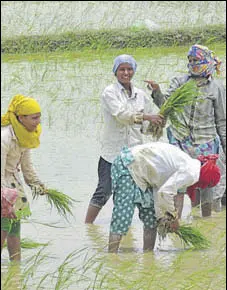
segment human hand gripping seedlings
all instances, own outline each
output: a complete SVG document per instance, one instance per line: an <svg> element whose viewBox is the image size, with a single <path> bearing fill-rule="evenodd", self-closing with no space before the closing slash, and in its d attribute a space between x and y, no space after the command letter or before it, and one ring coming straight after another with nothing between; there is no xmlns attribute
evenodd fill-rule
<svg viewBox="0 0 227 290"><path fill-rule="evenodd" d="M67 220L69 215L73 216L73 207L76 200L75 200L69 196L61 192L56 189L46 188L43 184L33 185L35 184L31 184L29 185L32 191L33 199L37 198L41 195L45 195L47 199L47 201L50 205L52 209L53 207L57 210L58 214L62 216Z"/></svg>
<svg viewBox="0 0 227 290"><path fill-rule="evenodd" d="M48 193L48 191L44 185L42 184L29 184L29 188L30 187L32 192L33 198L37 196L38 195L43 195Z"/></svg>

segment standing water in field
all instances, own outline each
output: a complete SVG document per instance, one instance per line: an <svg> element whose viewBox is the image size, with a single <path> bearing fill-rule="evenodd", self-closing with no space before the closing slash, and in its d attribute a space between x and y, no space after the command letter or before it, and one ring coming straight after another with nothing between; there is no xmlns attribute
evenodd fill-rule
<svg viewBox="0 0 227 290"><path fill-rule="evenodd" d="M153 289L194 289L225 289L225 223L226 209L208 219L201 219L199 208L191 209L189 200L186 196L183 214L183 221L199 228L204 235L211 241L211 248L200 251L184 248L179 239L168 235L164 241L157 239L154 252L144 254L142 250L142 226L136 210L131 228L127 236L123 239L119 255L107 254L107 246L110 221L113 204L111 199L99 215L94 225L85 225L84 221L88 203L97 183L97 164L100 152L100 136L103 123L100 113L100 95L107 84L112 83L115 79L111 70L114 57L126 51L126 50L96 51L14 55L2 55L2 112L4 112L11 97L19 93L36 97L42 108L42 126L41 145L34 153L33 160L40 177L49 188L55 188L77 200L73 209L74 217L69 217L69 223L61 218L55 209L51 210L45 198L41 196L33 201L28 188L26 187L31 203L32 217L22 223L22 239L28 239L44 245L37 248L22 248L22 260L20 268L9 266L7 249L2 250L2 290L19 289L20 280L23 279L23 289L68 289L72 290L99 289L140 289L144 290ZM49 1L2 1L2 38L22 35L55 34L74 30L148 26L153 29L170 27L203 25L217 23L224 24L225 2L221 1L160 1L84 1ZM149 93L143 80L152 79L159 81L163 91L167 88L171 77L186 71L186 58L187 47L140 49L127 49L128 54L132 54L137 61L138 68L133 80L136 86L142 88ZM223 83L226 79L225 62L225 45L215 43L209 47L214 50L223 62L221 76ZM165 130L160 141L167 142ZM159 111L156 106L153 111Z"/></svg>

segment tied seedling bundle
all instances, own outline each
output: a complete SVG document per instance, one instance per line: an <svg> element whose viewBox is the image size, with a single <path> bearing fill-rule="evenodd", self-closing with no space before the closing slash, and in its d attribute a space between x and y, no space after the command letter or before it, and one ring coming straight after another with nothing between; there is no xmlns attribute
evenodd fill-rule
<svg viewBox="0 0 227 290"><path fill-rule="evenodd" d="M73 216L72 209L74 202L76 202L74 199L59 191L55 189L46 189L45 192L45 196L48 202L51 206L52 209L53 207L57 210L58 214L62 216L66 219L67 219L68 215L69 215ZM38 194L33 193L33 199L37 198L40 195Z"/></svg>
<svg viewBox="0 0 227 290"><path fill-rule="evenodd" d="M210 242L197 228L187 225L180 225L177 231L175 232L171 231L170 227L170 223L174 221L174 217L170 214L166 212L166 215L158 221L158 226L157 230L159 235L161 239L164 239L168 233L173 233L177 235L180 239L182 243L186 246L192 247L196 249L205 249L209 247L210 246Z"/></svg>
<svg viewBox="0 0 227 290"><path fill-rule="evenodd" d="M160 109L159 114L163 116L165 120L169 119L172 125L177 128L184 126L179 122L178 118L178 114L179 115L184 111L184 107L192 104L193 102L198 101L197 99L201 94L194 80L190 80L175 90L162 105ZM158 141L163 134L163 127L159 125L154 125L152 124L150 130L151 128L151 133L153 138L157 139Z"/></svg>

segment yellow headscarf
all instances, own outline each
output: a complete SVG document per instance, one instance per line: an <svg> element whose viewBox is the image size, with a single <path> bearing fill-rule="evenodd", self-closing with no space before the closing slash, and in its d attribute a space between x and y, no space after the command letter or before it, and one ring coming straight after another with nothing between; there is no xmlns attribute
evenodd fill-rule
<svg viewBox="0 0 227 290"><path fill-rule="evenodd" d="M21 95L18 95L14 96L10 103L8 108L7 113L2 116L1 117L1 126L6 126L10 124L12 125L13 129L18 140L18 142L21 147L30 148L34 148L38 147L40 143L39 139L41 132L41 126L40 124L38 125L36 130L32 132L30 132L18 121L17 116L26 115L30 115L38 113L42 112L41 111L41 109L38 103L35 99Z"/></svg>

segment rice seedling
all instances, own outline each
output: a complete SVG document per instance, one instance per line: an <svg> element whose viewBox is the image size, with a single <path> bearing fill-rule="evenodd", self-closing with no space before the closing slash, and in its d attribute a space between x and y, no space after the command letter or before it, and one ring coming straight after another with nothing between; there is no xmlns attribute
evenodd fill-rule
<svg viewBox="0 0 227 290"><path fill-rule="evenodd" d="M178 117L184 110L185 106L191 105L191 104L196 101L200 101L202 100L197 98L201 95L201 94L194 80L190 80L175 90L170 96L162 105L160 109L159 114L163 116L165 120L169 119L172 125L177 128L183 126L183 124L179 121ZM163 127L159 125L151 125L149 129L150 129L153 138L154 137L157 141L163 134Z"/></svg>
<svg viewBox="0 0 227 290"><path fill-rule="evenodd" d="M41 243L33 241L30 239L23 238L25 239L21 239L20 244L21 244L21 248L30 249L39 248L37 247L46 246L50 243ZM6 247L6 243L5 242L4 247Z"/></svg>
<svg viewBox="0 0 227 290"><path fill-rule="evenodd" d="M28 290L26 289L31 289L31 285L28 284L32 283L29 281L34 281L34 279L35 275L39 268L39 267L43 267L46 263L47 261L48 255L43 253L44 249L44 247L42 247L37 253L28 259L26 261L26 266L23 270L22 275L23 278L22 283L22 288L20 289Z"/></svg>
<svg viewBox="0 0 227 290"><path fill-rule="evenodd" d="M187 246L191 247L195 249L205 249L210 247L210 241L196 228L189 225L180 225L177 231L173 232L170 227L170 224L174 221L174 217L168 213L166 213L165 217L161 218L158 222L158 228L157 226L158 233L161 239L164 239L168 233L173 233L177 235L185 246Z"/></svg>
<svg viewBox="0 0 227 290"><path fill-rule="evenodd" d="M76 200L61 192L55 189L47 189L46 192L45 196L47 200L51 207L51 209L54 208L57 210L58 214L62 216L67 220L68 216L69 215L73 216L72 207L73 209L74 202L76 202ZM33 199L37 198L40 195L33 193Z"/></svg>
<svg viewBox="0 0 227 290"><path fill-rule="evenodd" d="M177 231L176 233L186 246L191 246L196 249L205 249L209 247L210 246L210 242L207 239L197 228L187 225L181 225Z"/></svg>
<svg viewBox="0 0 227 290"><path fill-rule="evenodd" d="M50 243L41 243L33 241L34 240L24 238L24 239L21 240L21 248L32 249L37 248L42 246L46 246Z"/></svg>

